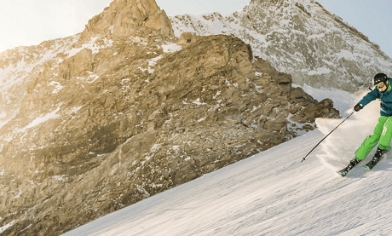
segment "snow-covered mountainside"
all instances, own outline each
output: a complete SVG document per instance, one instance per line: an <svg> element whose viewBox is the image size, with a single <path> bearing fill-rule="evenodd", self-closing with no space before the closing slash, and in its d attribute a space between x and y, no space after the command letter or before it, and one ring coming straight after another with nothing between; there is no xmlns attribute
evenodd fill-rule
<svg viewBox="0 0 392 236"><path fill-rule="evenodd" d="M303 162L300 161L313 146L343 120L339 119L321 119L316 122L320 129L279 145L249 158L185 184L108 215L65 234L64 236L90 235L99 236L170 235L174 236L193 235L207 236L212 235L220 236L233 235L318 235L391 235L392 199L392 171L392 154L387 154L372 171L368 171L358 165L344 179L334 172L348 164L355 150L373 127L378 118L379 104L373 102L370 106L353 115L336 130ZM333 93L337 97L348 95ZM371 158L373 151L364 162ZM347 109L351 107L339 104Z"/></svg>
<svg viewBox="0 0 392 236"><path fill-rule="evenodd" d="M225 18L217 14L199 17L179 16L170 20L153 0L115 0L100 14L91 19L81 33L67 38L47 41L36 46L16 48L0 53L0 231L5 235L57 235L77 226L243 159L292 139L315 128L316 117L338 118L339 113L334 107L331 99L315 99L303 90L314 92L299 83L354 90L376 71L390 67L391 61L362 35L333 17L313 1L253 1L243 10ZM184 28L188 31L200 31L203 36L180 32ZM281 70L291 72L295 78L290 74L277 70L269 61ZM331 89L324 98L333 95ZM317 91L316 98L323 92Z"/></svg>
<svg viewBox="0 0 392 236"><path fill-rule="evenodd" d="M338 88L350 91L356 91L362 87L366 87L374 74L381 72L392 75L392 60L364 35L352 27L343 22L341 18L330 13L314 0L252 0L245 8L228 16L223 16L218 13L201 16L183 15L171 17L174 32L178 36L183 32L192 32L198 35L204 35L219 34L234 35L251 45L254 55L270 61L272 65L280 71L292 74L294 83L311 85L315 87Z"/></svg>
<svg viewBox="0 0 392 236"><path fill-rule="evenodd" d="M57 235L82 224L223 167L277 145L315 128L315 117L337 118L339 114L330 99L316 100L299 87L292 84L292 75L275 70L268 61L254 57L251 47L238 38L229 35L214 35L194 38L188 33L176 38L169 19L153 0L115 0L100 14L91 19L81 33L67 38L47 41L35 46L12 49L1 53L0 66L0 225L7 225L2 230L4 235Z"/></svg>

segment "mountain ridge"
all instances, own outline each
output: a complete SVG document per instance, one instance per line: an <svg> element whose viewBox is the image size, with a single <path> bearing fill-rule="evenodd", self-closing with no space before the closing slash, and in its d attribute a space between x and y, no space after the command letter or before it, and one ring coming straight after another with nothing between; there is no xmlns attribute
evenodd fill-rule
<svg viewBox="0 0 392 236"><path fill-rule="evenodd" d="M218 13L207 14L201 17L189 15L183 15L170 17L176 37L185 31L200 35L219 34L234 35L252 46L255 55L267 60L280 71L292 74L294 83L301 85L305 84L319 88L337 88L352 92L368 87L371 76L381 71L387 74L391 74L392 59L380 50L379 46L370 42L368 38L353 27L344 22L337 16L330 13L317 2L312 0L300 1L273 1L257 0L251 2L240 11L224 17Z"/></svg>

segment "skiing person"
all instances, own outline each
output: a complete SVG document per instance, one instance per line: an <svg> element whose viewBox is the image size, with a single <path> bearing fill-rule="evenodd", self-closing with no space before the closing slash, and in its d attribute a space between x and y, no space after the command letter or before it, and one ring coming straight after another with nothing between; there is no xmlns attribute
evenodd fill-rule
<svg viewBox="0 0 392 236"><path fill-rule="evenodd" d="M343 176L344 176L356 165L364 159L377 144L379 145L373 158L364 167L371 169L375 166L385 152L391 149L390 143L392 136L392 89L391 87L392 79L387 77L387 75L383 73L379 73L375 75L373 80L375 88L362 98L354 107L355 112L359 111L373 100L380 99L380 116L372 134L366 137L366 138L355 152L355 158L351 160L347 167L338 172Z"/></svg>

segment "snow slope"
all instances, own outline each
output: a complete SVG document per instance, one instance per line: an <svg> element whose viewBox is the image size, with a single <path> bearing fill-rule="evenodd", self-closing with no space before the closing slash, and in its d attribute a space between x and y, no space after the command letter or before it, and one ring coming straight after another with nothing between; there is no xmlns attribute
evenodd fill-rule
<svg viewBox="0 0 392 236"><path fill-rule="evenodd" d="M201 177L188 183L149 198L71 231L63 235L223 235L390 235L392 231L392 171L392 154L388 154L372 171L367 171L363 168L356 166L345 179L336 174L335 170L344 167L353 156L354 151L366 136L371 132L379 114L378 102L376 101L348 119L301 163L302 158L328 133L342 120L321 119L317 121L318 129L232 165ZM341 107L347 110L353 105L339 99L334 103L341 101L348 104ZM337 91L330 91L333 97L344 97ZM346 97L354 102L359 97ZM367 159L371 158L372 152Z"/></svg>

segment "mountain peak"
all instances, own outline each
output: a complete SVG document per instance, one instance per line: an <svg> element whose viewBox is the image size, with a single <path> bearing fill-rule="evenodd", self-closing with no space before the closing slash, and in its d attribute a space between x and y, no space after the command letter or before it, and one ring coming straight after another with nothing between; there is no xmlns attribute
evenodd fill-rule
<svg viewBox="0 0 392 236"><path fill-rule="evenodd" d="M109 7L105 8L103 12L97 15L90 20L89 21L81 35L80 42L84 42L89 41L93 36L102 35L113 40L132 35L147 35L151 33L159 34L164 38L173 36L173 32L170 21L165 12L159 8L154 0L116 0L111 3Z"/></svg>
<svg viewBox="0 0 392 236"><path fill-rule="evenodd" d="M227 16L209 15L200 16L183 15L171 17L173 27L176 37L185 32L190 32L202 36L217 34L233 35L239 38L252 47L254 55L267 60L280 71L292 74L294 84L305 84L320 88L331 87L341 89L352 92L362 88L367 88L369 78L381 71L388 74L392 74L392 59L380 50L379 46L369 41L367 37L338 17L330 13L314 0L298 1L253 0L240 11Z"/></svg>

